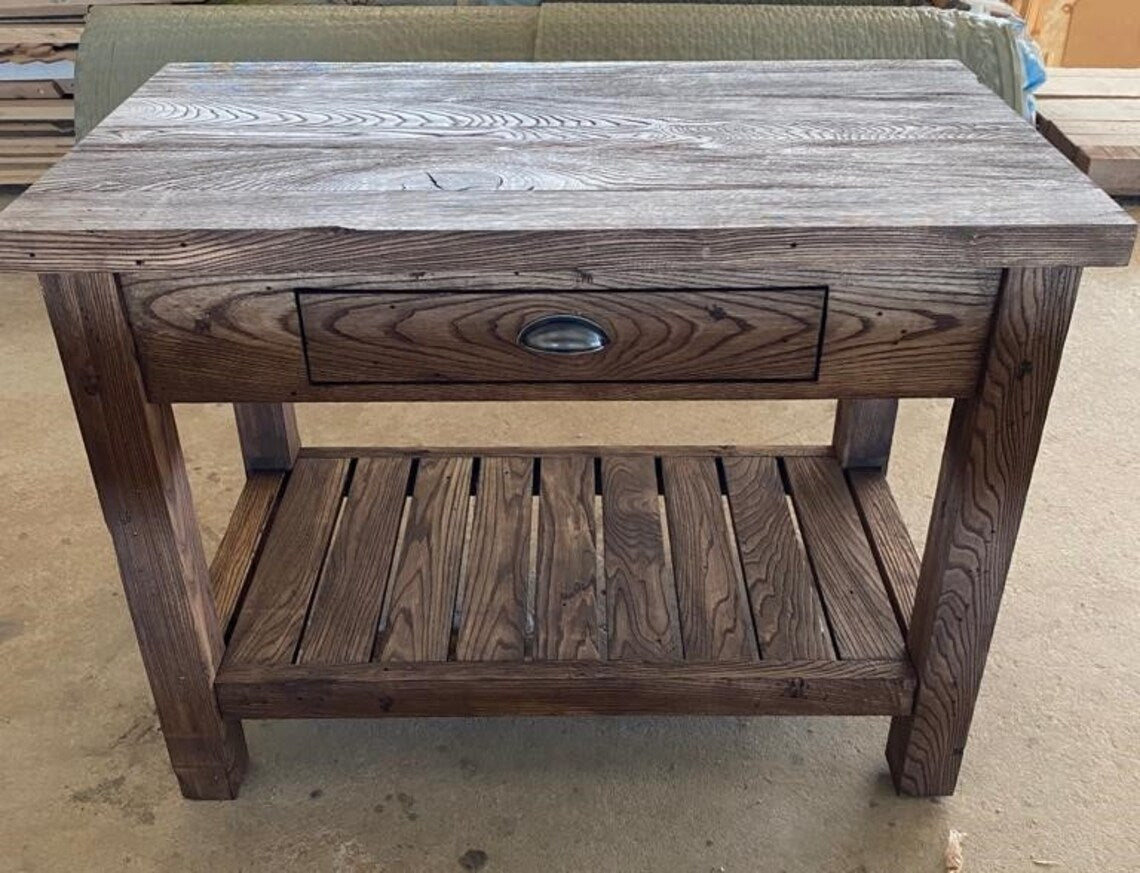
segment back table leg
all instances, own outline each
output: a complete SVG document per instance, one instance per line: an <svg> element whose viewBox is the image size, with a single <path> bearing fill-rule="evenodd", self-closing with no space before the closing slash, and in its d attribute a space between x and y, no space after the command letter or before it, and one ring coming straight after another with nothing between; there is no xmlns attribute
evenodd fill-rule
<svg viewBox="0 0 1140 873"><path fill-rule="evenodd" d="M886 755L897 787L910 795L950 795L954 790L982 675L1079 282L1080 270L1073 268L1007 270L997 308L990 350L976 395L956 402L951 417L908 641L919 682L914 714L893 719Z"/></svg>
<svg viewBox="0 0 1140 873"><path fill-rule="evenodd" d="M839 400L837 407L833 443L839 462L844 469L863 468L885 469L890 455L899 400L893 398L883 399L857 399Z"/></svg>
<svg viewBox="0 0 1140 873"><path fill-rule="evenodd" d="M114 275L94 274L42 276L43 290L105 519L112 535L126 597L172 765L185 796L194 799L226 799L235 797L246 765L246 748L240 722L221 718L212 683L224 647L209 587L208 572L171 407L146 401L130 329L120 303Z"/></svg>
<svg viewBox="0 0 1140 873"><path fill-rule="evenodd" d="M291 469L300 446L300 442L293 404L251 403L235 403L234 410L246 472L267 471L287 471Z"/></svg>

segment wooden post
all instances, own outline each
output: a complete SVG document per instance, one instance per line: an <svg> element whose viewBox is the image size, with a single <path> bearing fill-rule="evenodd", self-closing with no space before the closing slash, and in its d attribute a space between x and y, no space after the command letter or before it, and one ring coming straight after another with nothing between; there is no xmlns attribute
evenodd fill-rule
<svg viewBox="0 0 1140 873"><path fill-rule="evenodd" d="M889 459L898 407L897 399L862 399L840 400L837 407L833 440L833 445L841 466L845 468L885 468Z"/></svg>
<svg viewBox="0 0 1140 873"><path fill-rule="evenodd" d="M222 719L212 685L224 644L209 591L208 572L171 407L147 402L130 330L122 309L114 275L102 273L42 276L43 290L105 519L113 538L124 589L173 768L186 798L223 799L235 797L248 758L240 722Z"/></svg>
<svg viewBox="0 0 1140 873"><path fill-rule="evenodd" d="M243 458L247 473L261 471L286 471L291 469L300 446L300 442L293 404L257 403L234 403L234 409Z"/></svg>
<svg viewBox="0 0 1140 873"><path fill-rule="evenodd" d="M994 331L979 389L972 398L956 401L951 417L908 640L919 683L914 714L893 719L886 755L898 790L917 796L947 795L954 789L981 679L1080 278L1078 268L1007 270L996 312Z"/></svg>

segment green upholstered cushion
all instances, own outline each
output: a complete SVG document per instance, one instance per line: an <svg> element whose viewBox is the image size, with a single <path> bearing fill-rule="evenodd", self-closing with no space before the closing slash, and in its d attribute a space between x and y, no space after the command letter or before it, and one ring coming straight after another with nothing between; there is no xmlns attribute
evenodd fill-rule
<svg viewBox="0 0 1140 873"><path fill-rule="evenodd" d="M556 3L539 7L347 6L105 6L92 8L80 45L77 73L76 129L81 137L165 63L176 61L296 60L351 61L476 60L551 60L959 58L1018 112L1023 108L1022 71L1011 29L988 19L925 8L783 6L697 3Z"/></svg>
<svg viewBox="0 0 1140 873"><path fill-rule="evenodd" d="M80 42L76 73L76 132L81 137L166 63L181 61L311 60L318 61L461 61L532 60L539 10L535 8L441 7L365 7L339 5L313 6L93 6Z"/></svg>

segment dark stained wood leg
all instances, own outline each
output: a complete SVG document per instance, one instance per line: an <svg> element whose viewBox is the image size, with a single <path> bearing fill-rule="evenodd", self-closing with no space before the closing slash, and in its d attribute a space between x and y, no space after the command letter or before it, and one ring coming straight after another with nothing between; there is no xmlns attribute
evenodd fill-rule
<svg viewBox="0 0 1140 873"><path fill-rule="evenodd" d="M221 718L212 684L224 647L209 588L208 573L171 406L147 402L128 323L122 310L115 276L103 273L42 276L42 286L105 519L113 539L125 593L172 765L185 797L196 799L227 799L235 797L248 759L240 722Z"/></svg>
<svg viewBox="0 0 1140 873"><path fill-rule="evenodd" d="M300 441L293 404L257 403L234 403L234 410L244 463L247 472L291 470L300 446Z"/></svg>
<svg viewBox="0 0 1140 873"><path fill-rule="evenodd" d="M885 469L890 455L899 400L892 398L882 399L851 399L839 401L836 414L833 443L840 465L846 469L857 468L870 468Z"/></svg>
<svg viewBox="0 0 1140 873"><path fill-rule="evenodd" d="M886 755L898 790L916 796L947 795L954 790L990 642L1080 278L1079 268L1009 270L997 306L990 349L977 393L972 398L957 401L952 412L908 641L919 682L914 714L893 719Z"/></svg>

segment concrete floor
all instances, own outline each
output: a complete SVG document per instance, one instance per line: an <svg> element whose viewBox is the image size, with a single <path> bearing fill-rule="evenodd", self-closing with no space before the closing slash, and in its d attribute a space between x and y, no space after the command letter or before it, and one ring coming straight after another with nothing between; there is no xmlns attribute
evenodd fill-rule
<svg viewBox="0 0 1140 873"><path fill-rule="evenodd" d="M0 568L0 870L39 871L599 871L914 873L941 871L947 829L965 830L966 871L1135 871L1140 869L1140 706L1140 499L1140 441L1140 264L1087 272L956 797L935 802L895 797L884 772L884 719L632 718L249 723L252 771L236 803L188 803L179 797L165 754L44 313L31 277L0 276ZM831 404L394 405L301 410L304 435L310 442L484 443L819 441L829 434ZM242 480L227 406L178 409L208 547L214 549ZM891 480L913 530L924 533L948 407L944 402L904 402Z"/></svg>

